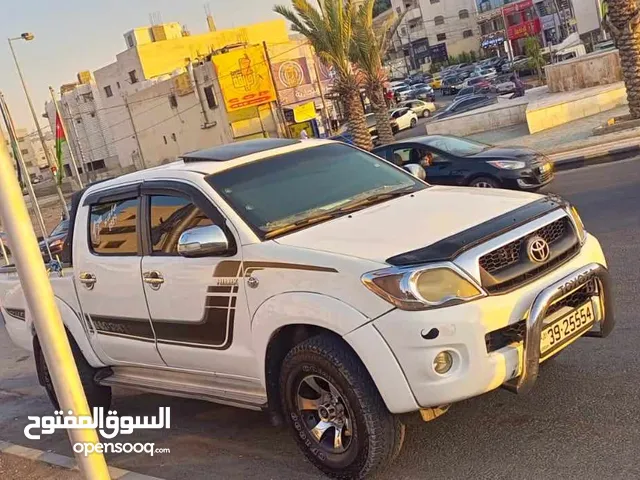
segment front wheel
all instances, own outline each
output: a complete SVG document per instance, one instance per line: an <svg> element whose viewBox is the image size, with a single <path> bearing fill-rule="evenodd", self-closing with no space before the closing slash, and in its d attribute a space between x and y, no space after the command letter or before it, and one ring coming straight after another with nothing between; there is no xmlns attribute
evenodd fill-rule
<svg viewBox="0 0 640 480"><path fill-rule="evenodd" d="M283 361L280 379L280 387L282 408L297 444L309 461L328 476L341 479L360 479L368 477L388 465L399 453L404 437L404 425L388 411L365 367L353 352L339 339L329 335L319 335L303 342L292 349Z"/></svg>
<svg viewBox="0 0 640 480"><path fill-rule="evenodd" d="M470 182L469 186L473 187L484 188L499 188L499 183L495 179L488 177L479 177L474 179Z"/></svg>

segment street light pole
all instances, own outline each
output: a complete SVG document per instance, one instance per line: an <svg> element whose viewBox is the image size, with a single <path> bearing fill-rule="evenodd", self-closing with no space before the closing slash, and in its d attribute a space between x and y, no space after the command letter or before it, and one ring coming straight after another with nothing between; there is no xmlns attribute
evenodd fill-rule
<svg viewBox="0 0 640 480"><path fill-rule="evenodd" d="M37 117L31 98L28 91L24 77L19 65L15 52L13 48L12 41L19 40L23 40L28 41L33 40L34 36L30 33L23 33L20 37L8 38L8 43L25 93L32 116L36 126L37 132L50 168L53 168L56 164L52 161L50 152L48 148ZM70 218L69 213L65 199L60 188L60 185L56 183L56 190L60 200L66 219Z"/></svg>

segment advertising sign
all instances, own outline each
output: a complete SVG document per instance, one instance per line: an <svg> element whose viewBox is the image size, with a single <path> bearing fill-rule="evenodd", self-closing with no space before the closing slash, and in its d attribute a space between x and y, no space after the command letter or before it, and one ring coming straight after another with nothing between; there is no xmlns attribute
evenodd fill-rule
<svg viewBox="0 0 640 480"><path fill-rule="evenodd" d="M293 108L294 122L299 123L310 120L316 117L316 111L315 102L310 102L297 106Z"/></svg>
<svg viewBox="0 0 640 480"><path fill-rule="evenodd" d="M212 60L216 69L227 111L233 111L251 106L255 106L274 101L276 97L262 46L252 46L245 48L241 48L219 55L212 56Z"/></svg>
<svg viewBox="0 0 640 480"><path fill-rule="evenodd" d="M276 88L280 90L288 89L302 86L303 85L311 83L307 62L305 58L301 57L273 64L272 69L273 76Z"/></svg>
<svg viewBox="0 0 640 480"><path fill-rule="evenodd" d="M433 45L429 46L429 50L430 56L432 62L440 62L448 60L448 55L446 46L446 42Z"/></svg>
<svg viewBox="0 0 640 480"><path fill-rule="evenodd" d="M525 0L521 2L508 4L503 7L503 14L506 16L510 15L514 13L523 11L533 6L533 0Z"/></svg>
<svg viewBox="0 0 640 480"><path fill-rule="evenodd" d="M524 22L520 24L509 27L507 31L508 37L511 40L522 38L534 35L541 31L541 23L539 18Z"/></svg>

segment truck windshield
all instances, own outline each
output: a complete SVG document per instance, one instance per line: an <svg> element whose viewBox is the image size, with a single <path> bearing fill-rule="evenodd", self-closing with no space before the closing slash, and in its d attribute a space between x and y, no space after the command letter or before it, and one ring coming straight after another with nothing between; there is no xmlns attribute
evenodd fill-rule
<svg viewBox="0 0 640 480"><path fill-rule="evenodd" d="M266 239L361 209L378 202L426 188L425 184L377 157L347 145L338 143L331 143L270 157L233 168L207 177L208 182L261 238Z"/></svg>

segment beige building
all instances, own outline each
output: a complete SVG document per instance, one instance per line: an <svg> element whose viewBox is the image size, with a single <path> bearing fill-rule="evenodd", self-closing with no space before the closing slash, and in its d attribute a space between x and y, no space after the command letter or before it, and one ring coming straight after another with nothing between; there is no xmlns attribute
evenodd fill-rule
<svg viewBox="0 0 640 480"><path fill-rule="evenodd" d="M19 148L28 171L32 179L44 179L51 178L51 174L43 147L36 132L29 134L26 129L19 128L15 130L18 140L18 148ZM53 156L55 153L55 141L52 135L49 133L45 135L45 144ZM14 154L7 136L5 136L10 155L13 160Z"/></svg>

